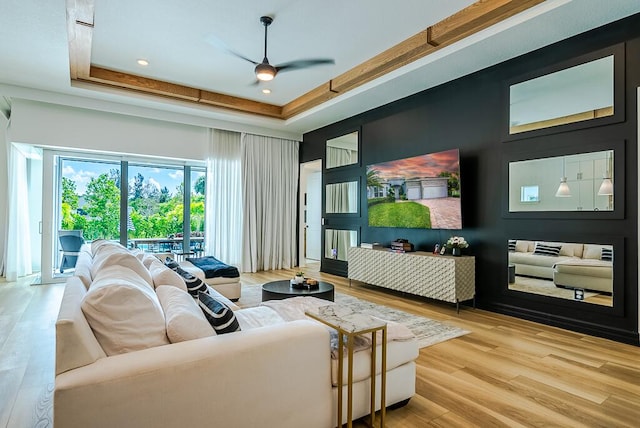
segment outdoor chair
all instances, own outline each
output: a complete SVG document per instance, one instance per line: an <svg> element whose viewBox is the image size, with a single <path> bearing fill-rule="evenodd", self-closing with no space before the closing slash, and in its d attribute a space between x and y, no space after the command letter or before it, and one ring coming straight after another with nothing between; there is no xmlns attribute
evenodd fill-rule
<svg viewBox="0 0 640 428"><path fill-rule="evenodd" d="M60 230L58 233L62 254L62 259L60 265L60 273L64 273L64 269L71 268L75 268L78 256L81 248L85 241L82 236L82 230Z"/></svg>

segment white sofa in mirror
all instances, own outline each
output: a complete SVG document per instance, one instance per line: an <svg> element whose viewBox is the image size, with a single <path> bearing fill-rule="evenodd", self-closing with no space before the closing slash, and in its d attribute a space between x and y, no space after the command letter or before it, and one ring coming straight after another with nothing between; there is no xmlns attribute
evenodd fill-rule
<svg viewBox="0 0 640 428"><path fill-rule="evenodd" d="M523 240L508 240L508 286L511 290L566 299L575 300L577 296L582 296L583 302L613 307L613 245ZM582 291L576 294L575 290Z"/></svg>
<svg viewBox="0 0 640 428"><path fill-rule="evenodd" d="M610 150L513 162L509 162L509 212L570 211L614 211L614 185L613 181L614 151Z"/></svg>

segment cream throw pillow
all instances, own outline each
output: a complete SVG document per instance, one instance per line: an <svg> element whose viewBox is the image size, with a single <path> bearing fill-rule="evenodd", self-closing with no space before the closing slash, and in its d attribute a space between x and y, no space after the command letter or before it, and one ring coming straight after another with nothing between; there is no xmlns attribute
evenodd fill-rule
<svg viewBox="0 0 640 428"><path fill-rule="evenodd" d="M142 257L142 262L144 266L148 269L153 262L158 260L155 256L149 253L145 253L143 259Z"/></svg>
<svg viewBox="0 0 640 428"><path fill-rule="evenodd" d="M91 274L94 280L103 268L110 266L119 266L128 267L136 273L147 282L150 287L153 288L153 281L151 275L142 262L122 246L101 246L93 258L93 263L91 267Z"/></svg>
<svg viewBox="0 0 640 428"><path fill-rule="evenodd" d="M155 260L149 265L149 271L153 280L154 287L157 287L165 285L170 285L178 288L186 292L187 292L187 288L185 282L181 276L171 269L167 267L154 257Z"/></svg>
<svg viewBox="0 0 640 428"><path fill-rule="evenodd" d="M612 246L606 245L589 244L585 244L584 247L583 259L590 259L601 260L602 250L604 248L612 249Z"/></svg>
<svg viewBox="0 0 640 428"><path fill-rule="evenodd" d="M202 311L189 293L173 286L165 285L161 285L157 287L156 292L165 313L167 335L171 343L175 343L184 341L197 339L216 335L215 331L206 319Z"/></svg>
<svg viewBox="0 0 640 428"><path fill-rule="evenodd" d="M516 252L527 252L529 251L529 247L530 241L525 241L520 240L516 241Z"/></svg>
<svg viewBox="0 0 640 428"><path fill-rule="evenodd" d="M82 301L81 308L99 343L107 355L114 355L164 345L169 343L166 333L164 313L157 296L151 286L130 268L121 266L107 266L99 271Z"/></svg>

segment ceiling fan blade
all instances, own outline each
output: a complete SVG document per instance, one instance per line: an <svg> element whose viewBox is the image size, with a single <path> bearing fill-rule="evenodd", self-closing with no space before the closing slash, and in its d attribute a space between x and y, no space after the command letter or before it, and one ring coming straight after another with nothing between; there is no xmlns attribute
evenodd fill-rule
<svg viewBox="0 0 640 428"><path fill-rule="evenodd" d="M290 71L298 69L313 67L318 65L335 64L335 60L326 58L324 59L306 59L293 61L284 63L279 65L275 67L278 72L283 71Z"/></svg>
<svg viewBox="0 0 640 428"><path fill-rule="evenodd" d="M227 52L239 58L251 63L255 65L259 64L259 62L254 61L236 52L231 50L227 50Z"/></svg>
<svg viewBox="0 0 640 428"><path fill-rule="evenodd" d="M233 50L224 42L219 38L212 34L210 34L205 37L205 41L212 46L220 51L223 51L251 63L255 65L259 64L259 62L254 61Z"/></svg>

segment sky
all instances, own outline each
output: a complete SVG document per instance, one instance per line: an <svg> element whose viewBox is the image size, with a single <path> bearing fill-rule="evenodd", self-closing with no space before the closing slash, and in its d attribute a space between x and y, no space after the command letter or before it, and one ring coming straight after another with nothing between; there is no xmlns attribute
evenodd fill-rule
<svg viewBox="0 0 640 428"><path fill-rule="evenodd" d="M403 159L385 162L367 166L367 170L375 169L381 179L386 180L393 178L403 178L408 179L413 178L432 177L436 177L442 172L450 172L459 174L459 149L454 149L446 151Z"/></svg>
<svg viewBox="0 0 640 428"><path fill-rule="evenodd" d="M76 184L76 190L78 195L84 195L87 186L91 179L97 177L103 173L109 173L109 169L119 168L119 163L90 162L66 159L62 159L62 176L73 180ZM144 177L145 183L150 183L159 190L166 186L171 194L175 194L176 188L183 180L183 169L149 167L143 166L129 165L129 183L132 184L135 176L139 171ZM192 181L197 177L204 174L204 172L194 171Z"/></svg>

